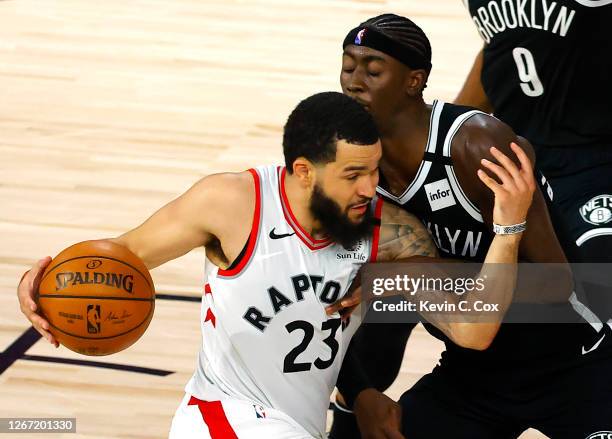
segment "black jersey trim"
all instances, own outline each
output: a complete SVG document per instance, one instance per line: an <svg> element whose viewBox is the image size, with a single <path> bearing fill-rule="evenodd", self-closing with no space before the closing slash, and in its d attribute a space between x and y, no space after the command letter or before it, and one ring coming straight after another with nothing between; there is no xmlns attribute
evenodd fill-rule
<svg viewBox="0 0 612 439"><path fill-rule="evenodd" d="M244 245L241 251L234 261L228 266L226 270L229 271L234 270L238 265L244 257L248 248L249 240L247 240Z"/></svg>

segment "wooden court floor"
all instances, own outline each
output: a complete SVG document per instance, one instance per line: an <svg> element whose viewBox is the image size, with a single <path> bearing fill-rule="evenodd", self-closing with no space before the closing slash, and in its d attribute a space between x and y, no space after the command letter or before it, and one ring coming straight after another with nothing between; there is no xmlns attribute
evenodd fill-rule
<svg viewBox="0 0 612 439"><path fill-rule="evenodd" d="M129 350L105 358L87 358L34 339L18 309L15 291L19 277L38 257L57 254L63 247L82 240L115 236L138 224L201 177L217 171L240 170L256 165L281 161L281 130L287 115L300 99L319 91L338 90L341 42L346 32L366 18L388 11L409 16L422 26L433 42L433 69L425 99L453 100L481 43L461 0L403 1L367 0L142 0L136 1L0 0L0 348L9 367L0 374L0 417L77 417L77 434L47 435L43 437L92 438L165 438L172 416L195 365L200 338L198 317L204 251L195 251L152 272L159 293L170 295L157 301L155 317L145 336ZM395 397L433 367L442 346L419 327L412 336L400 376L388 393ZM103 367L67 363L72 360L100 360ZM533 431L522 438L542 437ZM19 438L40 436L23 434Z"/></svg>

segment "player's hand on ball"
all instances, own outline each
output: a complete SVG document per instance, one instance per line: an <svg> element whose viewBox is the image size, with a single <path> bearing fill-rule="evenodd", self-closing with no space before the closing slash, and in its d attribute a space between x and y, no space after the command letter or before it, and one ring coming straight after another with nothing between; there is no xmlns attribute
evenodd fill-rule
<svg viewBox="0 0 612 439"><path fill-rule="evenodd" d="M372 388L361 391L354 402L353 409L363 439L406 439L401 433L401 406L383 393Z"/></svg>
<svg viewBox="0 0 612 439"><path fill-rule="evenodd" d="M51 261L51 257L45 257L37 262L24 276L18 286L17 293L21 311L31 323L34 328L50 343L57 347L59 346L59 342L55 338L49 331L49 322L42 317L38 312L38 307L36 301L36 294L44 271Z"/></svg>
<svg viewBox="0 0 612 439"><path fill-rule="evenodd" d="M493 222L502 225L512 225L525 222L536 186L532 165L528 157L520 146L513 142L510 146L520 162L520 170L510 158L494 147L489 148L491 153L498 163L494 163L485 159L481 159L481 164L497 177L497 181L480 168L477 172L480 179L494 194L495 198L493 213Z"/></svg>

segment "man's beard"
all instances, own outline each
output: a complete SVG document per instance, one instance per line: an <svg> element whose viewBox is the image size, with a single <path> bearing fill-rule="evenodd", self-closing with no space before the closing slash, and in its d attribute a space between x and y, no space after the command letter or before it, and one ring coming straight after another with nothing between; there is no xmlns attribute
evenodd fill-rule
<svg viewBox="0 0 612 439"><path fill-rule="evenodd" d="M366 206L366 211L359 223L352 222L337 203L325 194L318 184L316 184L313 191L310 203L310 209L315 219L321 223L324 232L326 232L333 241L340 244L346 249L353 247L360 239L370 236L376 222L370 205Z"/></svg>

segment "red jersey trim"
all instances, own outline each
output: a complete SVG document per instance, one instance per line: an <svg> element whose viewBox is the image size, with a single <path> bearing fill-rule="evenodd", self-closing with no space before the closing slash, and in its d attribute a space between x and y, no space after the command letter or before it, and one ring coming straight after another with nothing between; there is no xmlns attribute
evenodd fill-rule
<svg viewBox="0 0 612 439"><path fill-rule="evenodd" d="M381 228L380 222L382 215L383 200L382 197L378 197L376 201L375 210L375 218L379 220L379 222L374 228L373 233L372 244L369 262L376 262L378 254L378 250L380 231L380 226Z"/></svg>
<svg viewBox="0 0 612 439"><path fill-rule="evenodd" d="M326 247L332 244L332 240L330 238L320 239L314 239L309 233L304 230L295 217L291 209L285 190L285 184L286 168L278 167L279 175L279 192L284 216L287 222L293 229L300 240L311 250L318 250Z"/></svg>
<svg viewBox="0 0 612 439"><path fill-rule="evenodd" d="M237 265L233 268L229 270L219 269L217 275L222 276L229 277L238 275L245 267L251 258L256 244L259 230L261 214L261 184L259 175L255 169L249 169L248 172L250 172L254 180L256 199L251 230L248 240L247 250L246 251Z"/></svg>

